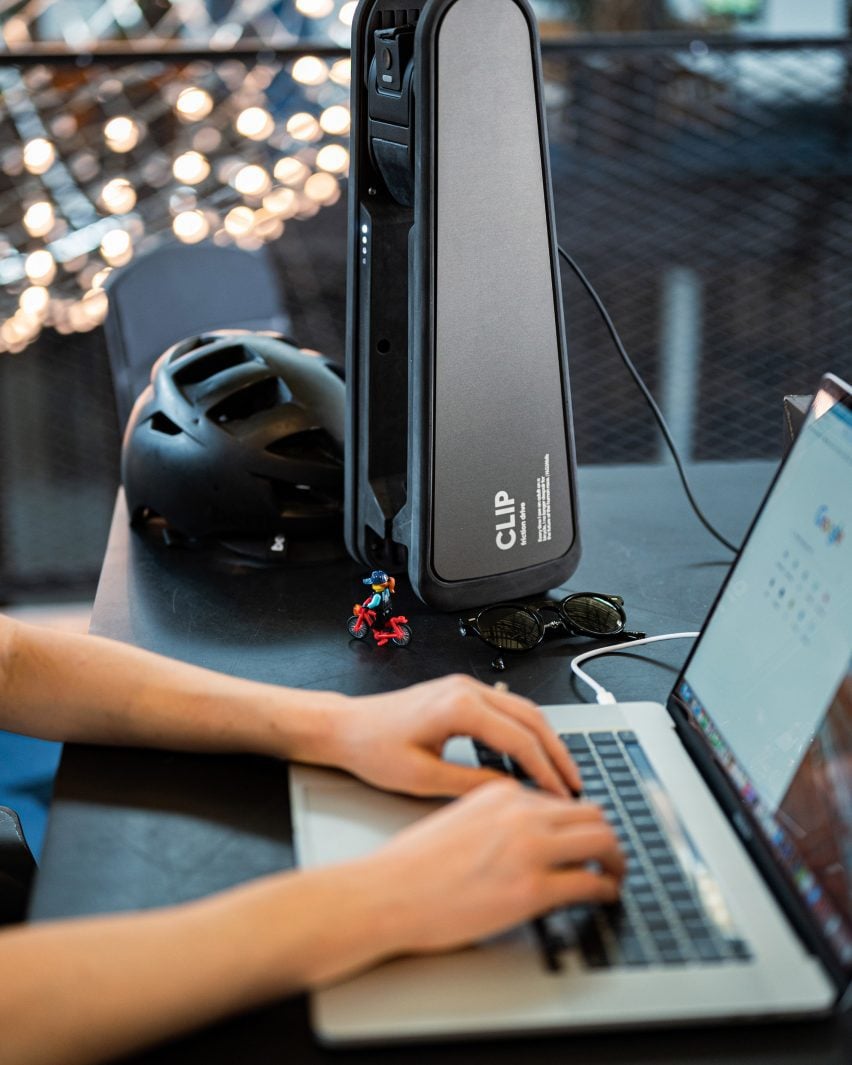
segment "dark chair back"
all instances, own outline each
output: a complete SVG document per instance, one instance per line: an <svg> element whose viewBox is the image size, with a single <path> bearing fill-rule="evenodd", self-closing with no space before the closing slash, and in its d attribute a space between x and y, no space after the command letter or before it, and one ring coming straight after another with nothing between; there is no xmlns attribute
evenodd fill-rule
<svg viewBox="0 0 852 1065"><path fill-rule="evenodd" d="M0 806L0 925L22 921L25 917L32 880L36 869L36 864L25 838L18 816L9 808Z"/></svg>
<svg viewBox="0 0 852 1065"><path fill-rule="evenodd" d="M250 252L205 242L193 246L167 242L110 274L105 286L110 301L105 330L120 428L123 432L135 399L148 384L153 363L170 345L191 335L218 328L240 328L289 332L289 319L274 275L264 251Z"/></svg>

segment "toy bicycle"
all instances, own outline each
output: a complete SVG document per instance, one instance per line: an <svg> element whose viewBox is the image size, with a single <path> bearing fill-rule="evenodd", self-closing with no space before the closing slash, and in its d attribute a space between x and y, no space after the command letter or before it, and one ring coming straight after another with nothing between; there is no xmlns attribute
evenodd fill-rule
<svg viewBox="0 0 852 1065"><path fill-rule="evenodd" d="M348 630L351 636L360 640L365 638L371 632L378 645L383 646L390 642L397 646L404 647L410 643L412 633L406 617L400 615L389 618L383 628L376 628L377 611L368 608L373 596L369 596L362 605L357 604L353 607L354 612L348 622Z"/></svg>

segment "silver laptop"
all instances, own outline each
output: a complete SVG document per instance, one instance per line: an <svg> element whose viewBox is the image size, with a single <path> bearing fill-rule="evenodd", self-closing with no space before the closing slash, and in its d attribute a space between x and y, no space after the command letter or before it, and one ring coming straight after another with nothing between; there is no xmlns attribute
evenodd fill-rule
<svg viewBox="0 0 852 1065"><path fill-rule="evenodd" d="M586 796L604 806L627 850L629 869L619 907L577 907L546 916L543 930L524 925L472 947L440 956L401 958L312 996L312 1021L321 1041L343 1044L557 1031L826 1013L847 994L852 966L852 586L852 390L828 375L815 398L807 422L778 475L665 708L651 703L552 706L545 711L582 769ZM339 773L294 766L291 783L295 836L300 865L315 866L363 855L435 805L384 794ZM473 742L455 739L444 755L471 764L479 757Z"/></svg>

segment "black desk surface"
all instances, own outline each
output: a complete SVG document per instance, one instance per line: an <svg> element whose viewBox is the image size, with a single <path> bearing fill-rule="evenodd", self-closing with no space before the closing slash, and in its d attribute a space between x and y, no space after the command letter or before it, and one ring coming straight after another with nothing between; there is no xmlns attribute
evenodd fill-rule
<svg viewBox="0 0 852 1065"><path fill-rule="evenodd" d="M333 688L353 695L386 690L458 670L493 682L489 653L476 639L458 637L454 617L430 613L403 589L398 604L411 619L415 640L405 650L351 642L344 627L353 602L360 597L362 569L347 560L309 568L268 570L250 567L214 555L176 550L128 531L123 506L118 504L95 606L92 631L225 672L308 689ZM193 898L292 864L286 767L271 760L68 746L64 752L31 914L34 919L148 907ZM767 1065L847 1065L852 1059L852 1024L836 1021L618 1034L334 1052L317 1047L310 1033L304 996L219 1025L134 1059L138 1062L246 1065L278 1061L354 1065L378 1063L513 1063L533 1053L539 1065L554 1063L761 1063ZM652 634L698 628L729 566L729 555L706 534L689 511L672 467L584 468L579 475L584 558L566 590L614 591L624 596L631 626ZM727 537L740 540L773 471L769 463L698 466L692 475L700 498ZM690 644L680 641L596 661L591 669L619 698L664 700ZM512 662L505 677L514 689L545 703L590 701L589 692L572 686L566 642L558 640Z"/></svg>

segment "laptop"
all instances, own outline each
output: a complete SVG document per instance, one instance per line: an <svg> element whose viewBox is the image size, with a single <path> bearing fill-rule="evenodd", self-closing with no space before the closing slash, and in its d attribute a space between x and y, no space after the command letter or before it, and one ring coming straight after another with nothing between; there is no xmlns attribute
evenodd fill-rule
<svg viewBox="0 0 852 1065"><path fill-rule="evenodd" d="M825 1014L849 995L852 968L852 593L852 389L831 375L824 377L799 437L780 469L667 703L551 706L544 711L580 766L587 798L601 803L627 851L628 869L619 906L569 908L454 953L396 959L312 996L312 1024L320 1041L339 1045L518 1034ZM291 788L296 848L303 867L330 863L366 854L436 804L382 793L338 772L293 766ZM502 758L463 738L449 743L444 756L468 764Z"/></svg>

